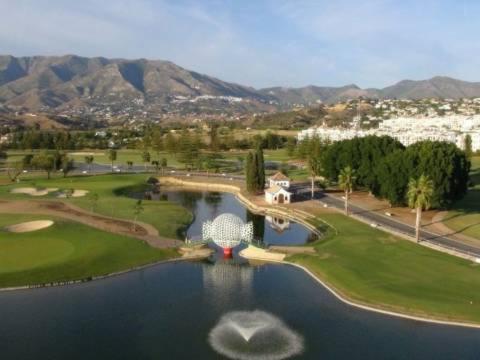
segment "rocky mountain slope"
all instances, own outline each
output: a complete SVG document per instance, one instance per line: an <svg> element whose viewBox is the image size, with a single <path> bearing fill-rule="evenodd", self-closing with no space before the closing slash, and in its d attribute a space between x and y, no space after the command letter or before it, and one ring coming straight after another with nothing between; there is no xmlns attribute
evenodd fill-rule
<svg viewBox="0 0 480 360"><path fill-rule="evenodd" d="M117 104L126 104L131 101L141 105L157 104L159 107L172 105L208 111L210 106L219 109L235 106L239 109L254 111L281 107L285 108L295 104L313 104L319 102L336 102L360 97L381 98L410 98L415 99L431 97L445 98L480 97L480 83L467 82L445 77L435 77L431 79L419 81L405 80L383 89L362 89L355 85L349 85L341 87L328 87L310 86L299 88L288 88L276 87L257 90L251 87L225 82L212 77L187 70L167 61L139 59L135 60L96 58L88 58L72 55L57 57L36 56L32 57L16 57L8 55L0 57L0 104L34 110L45 108L55 108Z"/></svg>

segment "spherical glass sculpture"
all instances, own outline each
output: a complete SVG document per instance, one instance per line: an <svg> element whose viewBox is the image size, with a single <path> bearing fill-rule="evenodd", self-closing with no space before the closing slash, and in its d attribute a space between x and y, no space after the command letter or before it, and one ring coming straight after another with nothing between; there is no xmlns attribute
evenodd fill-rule
<svg viewBox="0 0 480 360"><path fill-rule="evenodd" d="M224 249L225 254L231 253L231 249L239 245L242 241L247 242L251 242L253 238L253 223L251 222L245 224L242 219L233 214L227 213L219 216L212 221L208 221L203 224L202 235L204 241L212 241L216 244Z"/></svg>

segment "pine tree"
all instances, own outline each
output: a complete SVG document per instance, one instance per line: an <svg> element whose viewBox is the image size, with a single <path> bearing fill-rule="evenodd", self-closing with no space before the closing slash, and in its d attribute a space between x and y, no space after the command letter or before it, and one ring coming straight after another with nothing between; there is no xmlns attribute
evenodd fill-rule
<svg viewBox="0 0 480 360"><path fill-rule="evenodd" d="M256 190L255 185L253 168L254 166L254 159L253 152L250 151L247 155L245 168L246 176L246 183L247 191L250 193L254 193Z"/></svg>
<svg viewBox="0 0 480 360"><path fill-rule="evenodd" d="M265 169L263 151L261 147L258 147L256 151L256 160L257 164L256 168L257 176L257 191L259 192L263 192L265 187Z"/></svg>

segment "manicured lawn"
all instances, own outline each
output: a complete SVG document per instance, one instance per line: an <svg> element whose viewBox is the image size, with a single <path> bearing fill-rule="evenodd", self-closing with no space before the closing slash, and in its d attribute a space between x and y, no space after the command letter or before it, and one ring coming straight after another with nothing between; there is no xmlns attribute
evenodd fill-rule
<svg viewBox="0 0 480 360"><path fill-rule="evenodd" d="M0 220L0 266L0 287L4 287L46 283L82 279L114 272L178 256L174 249L154 249L139 240L102 231L80 224L46 216L30 215L10 215L2 214ZM38 219L52 220L56 222L51 227L36 231L24 233L12 233L2 230L6 226Z"/></svg>
<svg viewBox="0 0 480 360"><path fill-rule="evenodd" d="M445 223L448 227L461 233L475 238L480 239L480 157L476 157L472 159L472 167L471 178L475 185L468 192L466 196L455 204L452 211L450 211L446 219Z"/></svg>
<svg viewBox="0 0 480 360"><path fill-rule="evenodd" d="M141 174L130 174L118 175L80 176L64 178L57 178L49 180L42 177L12 185L0 186L0 198L19 199L33 199L28 195L11 194L10 190L16 187L26 187L33 186L37 187L86 190L90 192L87 196L79 198L72 198L64 201L69 202L86 209L91 210L93 205L89 195L95 193L99 196L95 211L100 214L124 219L133 220L134 216L134 206L137 200L122 195L122 189L133 187L140 187L145 184L149 175ZM156 227L162 236L173 238L183 238L182 232L192 220L192 214L184 208L167 201L143 201L144 212L139 215L139 220L150 224ZM46 195L45 197L37 197L34 199L55 199Z"/></svg>
<svg viewBox="0 0 480 360"><path fill-rule="evenodd" d="M339 230L339 234L329 236L315 245L319 255L294 255L290 260L305 266L347 297L362 303L378 306L387 309L446 319L455 319L480 323L480 266L465 260L426 248L398 238L339 214L325 214L321 217Z"/></svg>
<svg viewBox="0 0 480 360"><path fill-rule="evenodd" d="M108 158L108 150L79 150L69 152L71 158L72 158L77 162L81 163L85 162L85 155L93 154L95 163L106 164L110 164L111 162ZM122 149L117 151L117 159L114 164L125 166L127 161L132 161L136 165L143 165L143 161L141 155L143 151L137 150ZM165 152L161 152L158 157L156 152L150 150L151 160L158 160L158 158L166 158L169 166L179 166L180 164L174 156ZM13 150L8 152L8 161L17 161L22 159L27 154L35 153L37 151L27 151Z"/></svg>

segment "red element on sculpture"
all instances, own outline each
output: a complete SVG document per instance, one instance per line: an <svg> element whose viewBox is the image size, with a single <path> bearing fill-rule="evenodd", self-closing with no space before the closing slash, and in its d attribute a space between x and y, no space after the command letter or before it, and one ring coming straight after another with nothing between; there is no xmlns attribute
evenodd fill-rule
<svg viewBox="0 0 480 360"><path fill-rule="evenodd" d="M225 256L231 256L232 254L232 248L223 248L223 252Z"/></svg>

